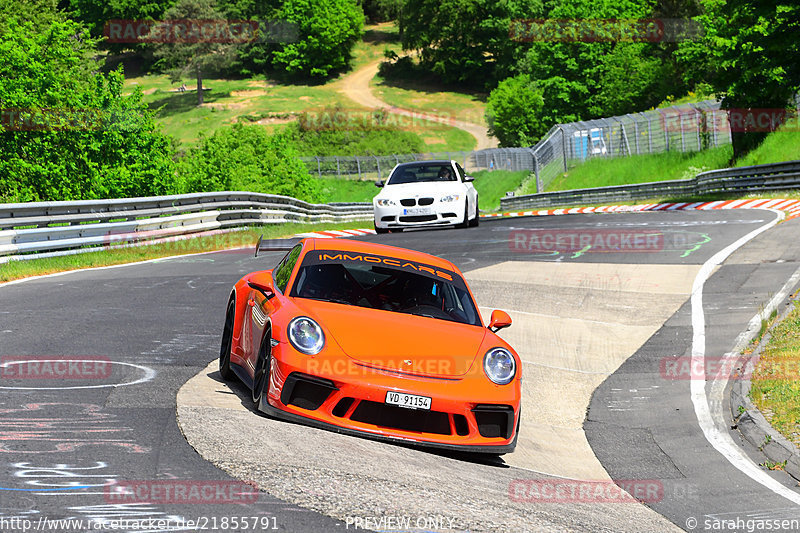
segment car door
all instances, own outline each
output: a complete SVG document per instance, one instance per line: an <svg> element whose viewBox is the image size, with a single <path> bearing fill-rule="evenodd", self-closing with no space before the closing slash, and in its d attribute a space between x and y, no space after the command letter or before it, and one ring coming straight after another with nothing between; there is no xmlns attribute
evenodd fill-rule
<svg viewBox="0 0 800 533"><path fill-rule="evenodd" d="M455 165L459 179L464 186L468 200L468 211L471 217L477 216L477 192L472 182L465 181L467 175L463 168L456 162Z"/></svg>
<svg viewBox="0 0 800 533"><path fill-rule="evenodd" d="M250 349L248 353L248 362L251 372L254 370L257 357L265 331L272 322L268 319L280 305L280 299L286 290L289 279L301 254L302 245L298 244L289 252L273 270L272 276L275 293L271 296L257 289L251 289L248 299L248 314L250 329Z"/></svg>

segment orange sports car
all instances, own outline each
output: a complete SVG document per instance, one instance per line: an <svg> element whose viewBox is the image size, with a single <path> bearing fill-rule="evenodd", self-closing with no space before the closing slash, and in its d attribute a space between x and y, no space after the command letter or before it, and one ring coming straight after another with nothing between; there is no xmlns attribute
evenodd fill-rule
<svg viewBox="0 0 800 533"><path fill-rule="evenodd" d="M253 272L235 284L228 301L219 362L220 373L226 380L237 376L252 389L252 399L262 413L347 434L469 452L508 453L514 450L519 429L521 382L519 355L494 332L511 324L508 314L495 310L486 328L459 269L447 260L416 251L346 239L301 239L273 269ZM259 243L256 249L272 249Z"/></svg>

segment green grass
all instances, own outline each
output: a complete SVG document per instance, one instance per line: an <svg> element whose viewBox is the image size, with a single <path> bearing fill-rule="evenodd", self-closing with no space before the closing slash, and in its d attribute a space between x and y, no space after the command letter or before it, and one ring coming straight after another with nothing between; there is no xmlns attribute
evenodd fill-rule
<svg viewBox="0 0 800 533"><path fill-rule="evenodd" d="M800 386L798 361L800 361L800 304L795 303L795 307L784 320L777 324L771 331L771 336L760 358L752 377L751 398L775 429L796 445L800 445Z"/></svg>
<svg viewBox="0 0 800 533"><path fill-rule="evenodd" d="M357 123L371 112L357 105L341 93L342 80L351 70L322 84L282 84L261 76L238 80L210 78L203 79L204 104L198 107L195 79L185 79L187 92L178 92L179 82L173 84L165 74L126 78L125 91L130 92L137 87L144 91L143 101L153 110L157 110L156 122L169 134L175 137L184 145L195 144L200 134L210 135L219 127L241 121L259 124L274 132L303 113L320 114L336 109L353 114ZM470 150L475 147L475 139L466 132L444 124L389 114L387 125L418 134L427 145L427 151L455 151ZM355 69L381 58L386 48L399 50L398 30L392 23L366 26L363 40L355 45L351 69Z"/></svg>
<svg viewBox="0 0 800 533"><path fill-rule="evenodd" d="M479 195L479 201L481 210L486 211L494 211L500 208L500 198L504 196L509 191L515 191L520 185L529 175L529 171L511 171L497 170L495 171L482 171L471 173L475 178L474 185Z"/></svg>
<svg viewBox="0 0 800 533"><path fill-rule="evenodd" d="M388 49L397 53L401 52L399 29L394 22L388 22L364 26L364 34L361 41L356 44L353 50L353 58L351 62L352 71L374 61L384 58L384 51Z"/></svg>
<svg viewBox="0 0 800 533"><path fill-rule="evenodd" d="M660 181L692 178L701 171L726 167L732 153L729 145L698 152L669 152L657 154L615 158L594 158L559 175L545 187L545 191L554 191ZM529 194L535 192L535 182L531 180L524 185L522 194Z"/></svg>
<svg viewBox="0 0 800 533"><path fill-rule="evenodd" d="M346 179L331 177L316 178L322 182L322 191L326 202L371 202L373 198L380 190L374 186L375 181L370 179L364 180Z"/></svg>
<svg viewBox="0 0 800 533"><path fill-rule="evenodd" d="M214 236L207 236L166 243L126 248L122 247L67 256L35 259L23 261L13 261L0 265L0 282L38 275L64 271L128 263L165 257L233 248L254 246L258 239L262 234L267 238L277 238L291 236L297 233L330 229L371 228L371 221L356 221L313 224L293 223L270 225Z"/></svg>
<svg viewBox="0 0 800 533"><path fill-rule="evenodd" d="M431 80L387 80L379 75L372 80L371 87L375 96L393 106L406 109L443 116L454 119L486 126L485 111L487 94L483 93L469 92L465 93L452 91Z"/></svg>
<svg viewBox="0 0 800 533"><path fill-rule="evenodd" d="M760 146L736 162L736 166L745 166L780 162L800 159L800 132L793 128L789 129L781 129L769 135Z"/></svg>

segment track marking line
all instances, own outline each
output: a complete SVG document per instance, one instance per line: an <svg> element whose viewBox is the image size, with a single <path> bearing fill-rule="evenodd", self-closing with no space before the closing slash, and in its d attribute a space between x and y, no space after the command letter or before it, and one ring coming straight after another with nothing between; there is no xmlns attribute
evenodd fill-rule
<svg viewBox="0 0 800 533"><path fill-rule="evenodd" d="M707 393L705 380L691 380L690 384L691 398L699 425L707 441L736 468L756 482L775 493L795 503L800 505L800 494L785 486L762 470L739 448L728 433L715 422ZM774 220L747 234L717 253L704 263L694 280L691 297L692 329L692 368L697 368L702 376L705 371L705 352L706 348L705 329L705 316L703 308L703 289L713 270L738 249L757 236L778 224L785 216L784 212L772 210L776 215ZM719 374L712 383L712 391L715 395L723 391L728 376L721 380ZM778 295L770 301L769 305L773 304L784 291L788 291L787 286L800 275L799 270L787 283ZM721 401L715 410L721 412ZM752 321L760 318L760 312ZM712 401L719 399L712 396Z"/></svg>

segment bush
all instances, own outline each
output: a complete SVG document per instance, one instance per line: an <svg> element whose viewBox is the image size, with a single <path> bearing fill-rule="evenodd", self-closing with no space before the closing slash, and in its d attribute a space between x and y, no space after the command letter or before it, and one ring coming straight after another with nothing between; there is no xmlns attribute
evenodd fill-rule
<svg viewBox="0 0 800 533"><path fill-rule="evenodd" d="M486 114L490 135L497 137L502 146L523 146L532 144L547 131L547 126L541 122L541 114L544 104L542 91L535 85L527 75L518 76L504 80L490 94L487 101Z"/></svg>
<svg viewBox="0 0 800 533"><path fill-rule="evenodd" d="M35 31L32 23L19 24L11 19L7 31L0 33L0 98L4 109L3 132L0 136L0 198L10 201L53 201L157 195L171 193L175 186L173 152L170 138L157 131L152 114L142 102L139 91L130 96L122 96L123 74L119 71L104 75L97 72L94 44L85 28L72 21L53 21L42 31Z"/></svg>
<svg viewBox="0 0 800 533"><path fill-rule="evenodd" d="M219 128L211 137L202 137L197 147L190 151L180 165L180 170L184 180L184 192L237 191L247 191L290 196L310 202L322 201L319 185L309 174L304 164L298 159L296 150L289 136L284 134L270 135L261 126L250 126L238 123L230 127Z"/></svg>
<svg viewBox="0 0 800 533"><path fill-rule="evenodd" d="M279 20L297 24L298 28L298 41L286 43L272 54L273 66L295 76L307 76L323 78L345 68L351 59L351 51L356 42L360 39L364 22L364 16L360 6L349 0L285 0L276 15Z"/></svg>

